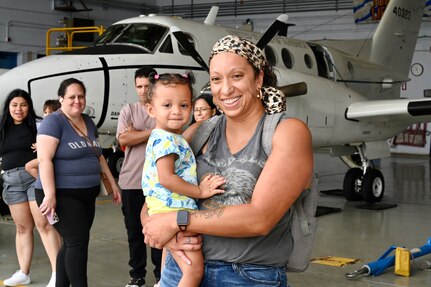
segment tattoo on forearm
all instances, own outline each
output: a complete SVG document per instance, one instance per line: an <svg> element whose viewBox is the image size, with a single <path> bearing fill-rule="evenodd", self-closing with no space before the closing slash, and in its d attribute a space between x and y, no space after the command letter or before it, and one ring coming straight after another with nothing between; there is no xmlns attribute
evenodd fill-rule
<svg viewBox="0 0 431 287"><path fill-rule="evenodd" d="M214 218L218 218L222 216L224 212L225 207L220 207L220 208L208 210L201 210L198 212L193 212L195 213L191 214L197 218L210 219Z"/></svg>

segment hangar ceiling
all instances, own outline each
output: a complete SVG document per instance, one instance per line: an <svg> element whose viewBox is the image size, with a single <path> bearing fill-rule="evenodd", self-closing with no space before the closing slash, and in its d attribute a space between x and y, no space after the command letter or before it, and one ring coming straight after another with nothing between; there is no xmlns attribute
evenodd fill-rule
<svg viewBox="0 0 431 287"><path fill-rule="evenodd" d="M138 10L145 14L154 13L165 15L171 15L180 16L184 18L200 18L205 17L212 6L215 5L219 6L219 16L235 16L244 15L267 14L320 11L333 11L344 10L353 8L353 1L351 0L258 0L235 0L220 2L202 3L202 1L184 0L172 0L170 5L154 5L156 1L128 0L81 0L87 2L98 3L118 8ZM165 4L170 1L164 1Z"/></svg>

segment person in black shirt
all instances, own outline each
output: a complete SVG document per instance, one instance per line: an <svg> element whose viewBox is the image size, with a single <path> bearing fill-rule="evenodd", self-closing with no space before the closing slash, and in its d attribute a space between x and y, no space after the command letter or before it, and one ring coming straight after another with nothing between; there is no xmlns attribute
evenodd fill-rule
<svg viewBox="0 0 431 287"><path fill-rule="evenodd" d="M34 244L33 230L36 225L49 258L53 274L47 287L55 287L55 278L56 258L60 245L60 237L54 228L48 224L46 217L42 215L35 201L34 178L24 168L26 163L37 157L31 147L36 141L36 116L30 96L25 90L16 89L9 94L4 103L0 127L0 154L2 158L3 180L3 199L9 206L13 220L16 226L16 250L20 269L8 279L4 280L3 284L7 286L16 286L31 283L30 274L30 269Z"/></svg>

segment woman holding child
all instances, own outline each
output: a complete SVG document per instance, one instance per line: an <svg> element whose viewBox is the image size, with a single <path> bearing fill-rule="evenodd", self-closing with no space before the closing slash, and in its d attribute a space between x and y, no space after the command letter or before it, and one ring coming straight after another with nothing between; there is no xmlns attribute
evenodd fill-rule
<svg viewBox="0 0 431 287"><path fill-rule="evenodd" d="M288 286L285 268L291 247L286 235L289 229L290 208L302 191L310 186L313 172L313 159L311 135L306 125L299 120L285 117L278 125L272 137L272 152L267 156L262 147L263 121L267 115L285 110L285 101L281 92L273 88L276 84L276 78L263 53L255 44L235 36L226 36L218 41L213 48L210 59L210 82L214 103L223 111L205 146L198 152L194 151L196 156L198 179L209 173L219 174L226 179L226 183L222 188L226 191L199 202L199 211L190 211L188 219L178 218L176 212L146 216L144 209L142 217L146 242L154 247L168 246L171 251L184 250L194 250L200 247L200 237L194 237L190 234L203 234L202 248L205 260L205 274L200 286ZM168 254L162 273L160 287L176 286L182 275L173 257ZM203 135L197 124L192 126L186 131L185 136L195 139Z"/></svg>

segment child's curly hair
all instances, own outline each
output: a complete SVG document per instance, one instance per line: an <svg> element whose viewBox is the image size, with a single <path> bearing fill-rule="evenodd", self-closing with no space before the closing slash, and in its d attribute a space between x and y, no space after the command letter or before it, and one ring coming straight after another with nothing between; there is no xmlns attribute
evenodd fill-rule
<svg viewBox="0 0 431 287"><path fill-rule="evenodd" d="M195 79L194 75L192 71L188 70L183 75L176 73L162 73L164 74L150 73L149 78L150 84L147 98L150 103L152 99L157 85L162 85L167 86L174 85L172 86L179 85L188 85L193 99L194 97L194 93L193 84L195 83Z"/></svg>

